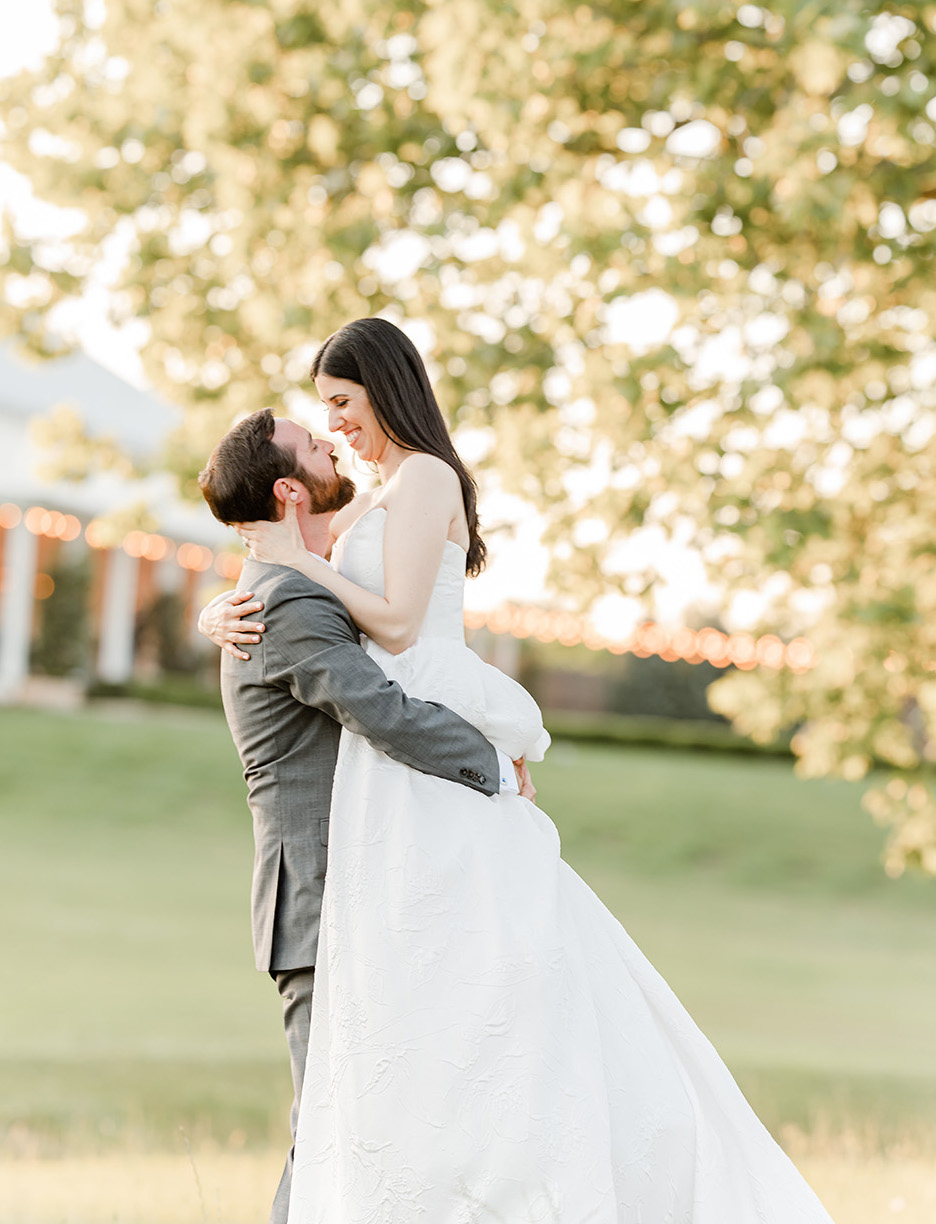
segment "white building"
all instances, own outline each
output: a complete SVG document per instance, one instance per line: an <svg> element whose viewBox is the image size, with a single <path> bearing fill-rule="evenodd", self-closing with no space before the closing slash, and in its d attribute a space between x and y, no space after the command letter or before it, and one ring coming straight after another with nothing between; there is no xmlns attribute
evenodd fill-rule
<svg viewBox="0 0 936 1224"><path fill-rule="evenodd" d="M232 532L215 521L205 505L181 501L174 478L160 463L171 435L181 422L181 413L152 394L133 388L80 352L43 362L32 361L7 343L0 350L0 701L12 701L24 696L29 677L31 645L43 600L53 593L51 572L62 562L88 555L93 569L94 672L100 680L118 684L128 681L134 672L136 619L144 600L159 590L177 590L185 596L190 621L210 589L237 576L240 559L225 551L232 543ZM151 473L140 478L104 469L81 481L58 479L49 476L50 453L37 443L37 425L64 407L80 419L88 438L112 443L141 466L151 465Z"/></svg>

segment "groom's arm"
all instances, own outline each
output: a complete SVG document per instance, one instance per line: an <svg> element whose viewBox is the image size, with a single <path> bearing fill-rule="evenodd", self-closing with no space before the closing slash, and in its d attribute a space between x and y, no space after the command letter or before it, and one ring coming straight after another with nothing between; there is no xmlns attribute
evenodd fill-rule
<svg viewBox="0 0 936 1224"><path fill-rule="evenodd" d="M265 681L288 688L294 698L329 715L349 730L364 736L372 746L408 766L491 795L502 789L498 753L477 729L443 705L409 698L397 683L389 680L376 662L361 647L358 632L344 606L332 593L298 575L282 580L265 600L265 631L261 643Z"/></svg>

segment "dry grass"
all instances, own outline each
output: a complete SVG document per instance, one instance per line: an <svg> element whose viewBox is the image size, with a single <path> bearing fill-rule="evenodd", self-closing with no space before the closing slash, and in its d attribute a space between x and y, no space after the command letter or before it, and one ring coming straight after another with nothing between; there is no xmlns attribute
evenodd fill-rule
<svg viewBox="0 0 936 1224"><path fill-rule="evenodd" d="M883 1149L872 1133L816 1134L807 1136L790 1129L783 1134L784 1145L837 1224L931 1224L936 1217L936 1151L930 1143L923 1144L910 1140Z"/></svg>
<svg viewBox="0 0 936 1224"><path fill-rule="evenodd" d="M214 1151L148 1154L122 1153L47 1161L33 1157L0 1161L4 1220L12 1224L258 1224L266 1219L282 1166L283 1153Z"/></svg>
<svg viewBox="0 0 936 1224"><path fill-rule="evenodd" d="M32 1155L0 1159L4 1221L14 1224L257 1224L265 1219L281 1168L282 1152L207 1148L190 1154L184 1150L174 1154L114 1153L47 1161ZM858 1135L808 1137L789 1132L784 1138L797 1163L838 1224L931 1224L936 1216L936 1161L931 1154L905 1146L880 1154Z"/></svg>

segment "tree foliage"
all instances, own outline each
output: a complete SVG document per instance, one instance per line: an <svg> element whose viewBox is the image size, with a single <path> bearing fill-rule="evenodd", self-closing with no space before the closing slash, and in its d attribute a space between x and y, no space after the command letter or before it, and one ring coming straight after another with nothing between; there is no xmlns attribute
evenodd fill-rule
<svg viewBox="0 0 936 1224"><path fill-rule="evenodd" d="M43 348L60 302L81 292L103 260L127 252L114 296L116 315L147 320L146 369L156 385L187 405L189 426L176 460L188 476L232 415L270 401L300 402L310 348L344 320L384 310L431 325L439 396L456 424L476 429L499 484L535 502L547 519L558 589L586 604L611 588L639 598L656 580L653 566L635 571L626 544L635 527L652 524L699 547L728 596L749 593L763 602L763 629L810 633L819 661L810 672L731 675L718 686L717 707L760 738L796 723L801 770L861 778L876 760L894 768L894 780L868 800L877 817L893 823L889 867L915 860L936 871L936 805L922 776L936 728L936 439L934 435L936 190L933 3L779 0L763 6L704 0L627 0L578 6L563 0L349 0L322 6L291 0L109 0L105 8L61 0L62 42L41 71L2 83L4 156L31 178L40 197L84 211L85 226L65 244L31 239L7 222L1 328Z"/></svg>

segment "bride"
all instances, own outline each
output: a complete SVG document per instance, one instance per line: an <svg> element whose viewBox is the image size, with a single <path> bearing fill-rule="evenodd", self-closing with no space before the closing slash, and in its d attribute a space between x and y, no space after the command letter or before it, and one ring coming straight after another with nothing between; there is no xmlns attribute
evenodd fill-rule
<svg viewBox="0 0 936 1224"><path fill-rule="evenodd" d="M754 1114L714 1050L614 917L562 859L556 826L522 795L484 796L395 762L344 730L335 778L310 1042L296 1142L289 1224L796 1224L831 1224L824 1208ZM294 515L243 529L258 559L293 566L340 597L366 637L367 650L409 695L445 703L517 757L540 760L549 742L534 702L515 682L482 662L465 644L462 615L463 578L483 565L474 482L454 451L419 355L403 333L383 319L362 319L341 328L318 350L311 371L334 432L341 432L360 459L377 465L381 484L335 514L333 568L304 548ZM238 623L235 609L225 629L231 642Z"/></svg>

